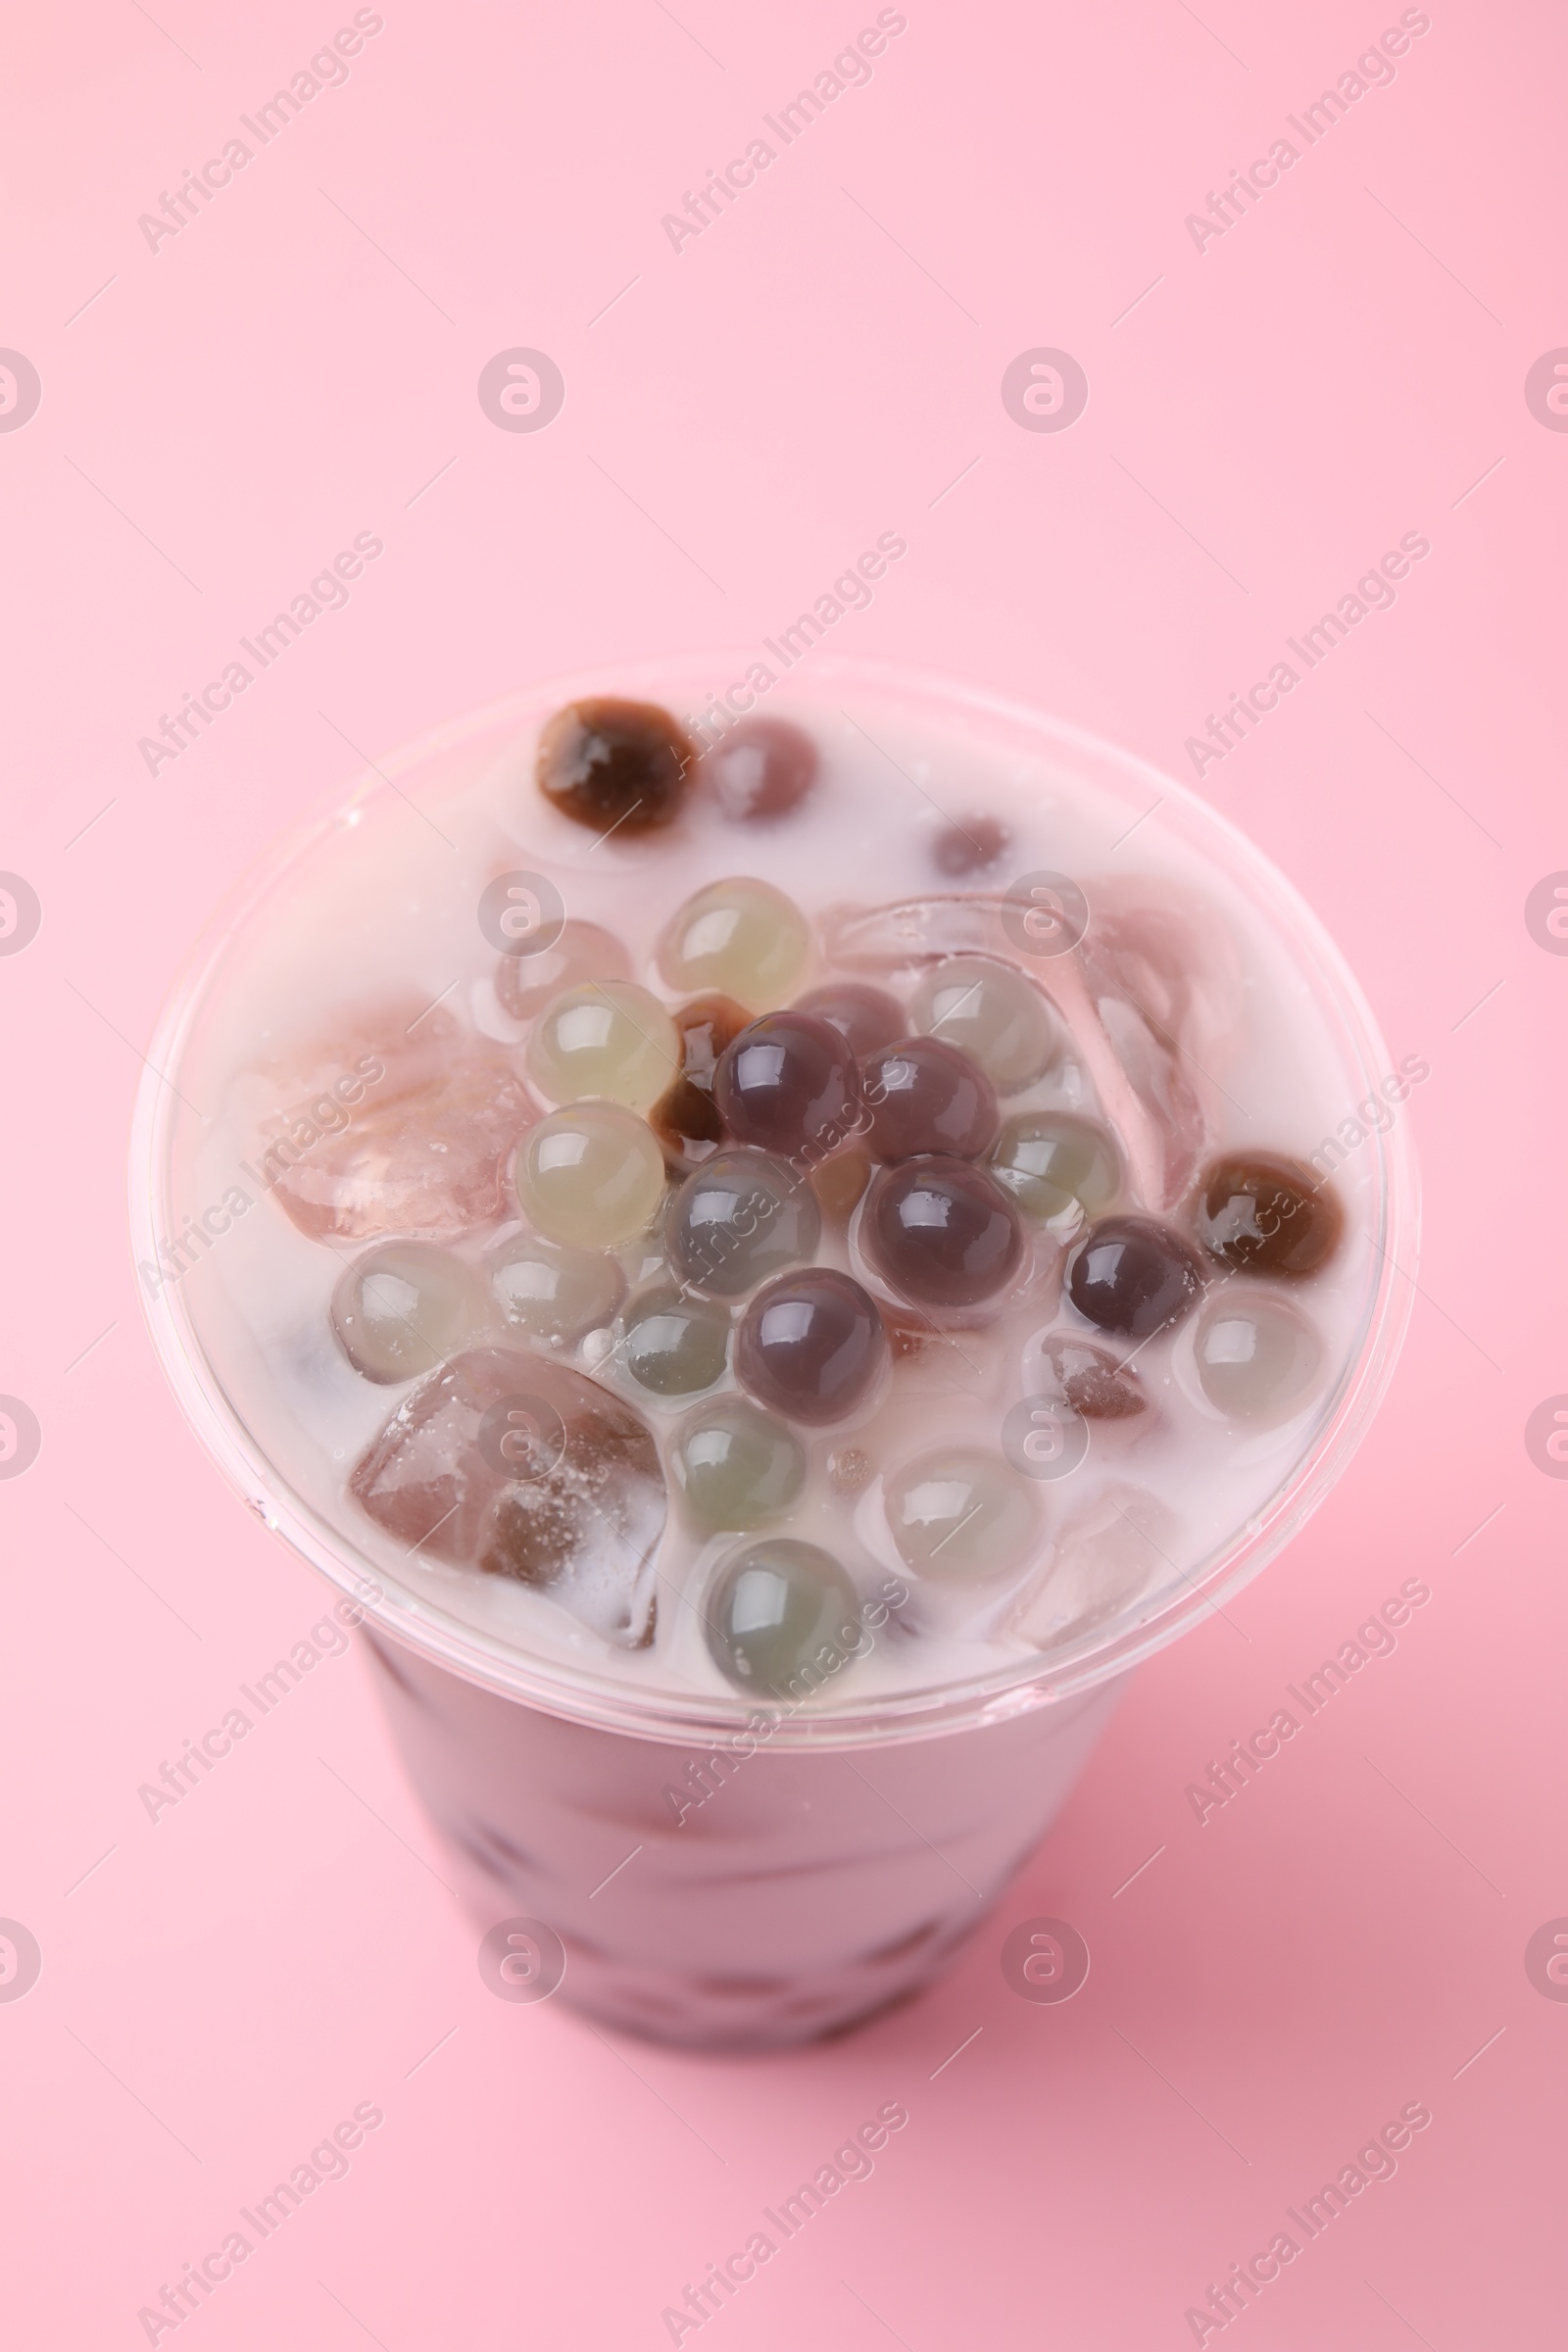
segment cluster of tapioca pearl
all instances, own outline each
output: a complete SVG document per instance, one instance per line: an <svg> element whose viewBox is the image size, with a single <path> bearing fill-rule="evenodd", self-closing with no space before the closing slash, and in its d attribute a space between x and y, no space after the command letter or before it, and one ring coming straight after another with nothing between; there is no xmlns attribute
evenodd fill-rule
<svg viewBox="0 0 1568 2352"><path fill-rule="evenodd" d="M808 1460L800 1432L833 1428L869 1408L886 1375L889 1315L849 1273L814 1262L826 1216L843 1221L855 1207L865 1261L917 1320L983 1309L1014 1285L1037 1220L1066 1238L1092 1221L1067 1274L1071 1303L1102 1331L1142 1337L1180 1318L1202 1285L1190 1243L1148 1218L1108 1216L1123 1180L1113 1140L1091 1122L1045 1110L1003 1116L1002 1102L1044 1077L1062 1047L1052 1008L1023 973L984 957L953 956L926 969L905 1006L884 991L843 981L791 1000L812 957L808 916L769 883L742 876L707 886L674 911L655 956L675 1009L633 980L624 946L596 925L572 920L541 955L502 957L496 987L507 1011L529 1027L524 1058L532 1086L555 1108L523 1139L514 1180L526 1230L492 1249L482 1271L424 1244L391 1244L359 1262L340 1287L333 1319L349 1357L373 1380L403 1380L442 1359L493 1314L533 1343L564 1349L610 1333L592 1368L623 1373L652 1401L690 1403L733 1373L739 1389L697 1405L675 1435L670 1463L690 1520L705 1534L759 1529L785 1518L804 1491ZM944 1580L987 1580L1018 1564L1037 1538L1037 1501L999 1453L963 1447L893 1477L885 1488L893 1539L910 1568ZM540 784L558 808L600 830L669 822L687 776L671 719L647 706L594 705L561 712L540 743ZM763 1680L852 1590L844 1568L821 1548L775 1537L730 1562L707 1611L712 1653L734 1680ZM726 739L711 790L740 822L776 822L798 811L814 776L815 751L798 729L772 719ZM1230 1414L1273 1412L1311 1353L1270 1308L1240 1354L1229 1323L1196 1356L1205 1395ZM1067 1398L1086 1413L1139 1409L1110 1357L1090 1352L1067 1376ZM1298 1205L1297 1244L1317 1211ZM628 1261L640 1286L626 1303Z"/></svg>

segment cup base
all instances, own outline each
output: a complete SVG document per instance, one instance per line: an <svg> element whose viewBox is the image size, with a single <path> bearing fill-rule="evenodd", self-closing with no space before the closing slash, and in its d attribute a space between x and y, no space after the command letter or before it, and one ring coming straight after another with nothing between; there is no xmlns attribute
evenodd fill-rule
<svg viewBox="0 0 1568 2352"><path fill-rule="evenodd" d="M918 1994L943 1973L983 1921L1064 1802L1126 1680L999 1723L887 1745L771 1752L753 1742L697 1750L558 1719L472 1685L368 1630L362 1635L401 1759L450 1860L453 1885L480 1934L480 1975L498 1998L558 1998L591 2023L656 2042L719 2053L767 2052L844 2034Z"/></svg>

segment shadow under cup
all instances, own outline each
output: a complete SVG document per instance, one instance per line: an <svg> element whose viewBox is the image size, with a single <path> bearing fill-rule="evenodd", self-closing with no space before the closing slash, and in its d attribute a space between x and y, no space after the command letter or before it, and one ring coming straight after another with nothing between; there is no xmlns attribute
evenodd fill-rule
<svg viewBox="0 0 1568 2352"><path fill-rule="evenodd" d="M237 942L287 909L292 880L369 801L411 790L428 807L493 765L563 703L598 693L643 697L694 711L744 659L637 664L534 690L417 745L362 784L348 806L282 847L225 907L165 1012L137 1102L131 1159L132 1230L155 1345L183 1407L222 1471L264 1522L350 1597L400 1755L444 1848L443 1872L480 1930L479 1973L498 1998L559 1998L602 2022L650 2037L715 2049L780 2047L842 2031L916 1991L941 1972L1006 1886L1061 1807L1136 1663L1206 1616L1285 1544L1343 1470L1391 1375L1409 1302L1397 1266L1413 1240L1416 1200L1404 1122L1368 1136L1357 1156L1368 1268L1348 1360L1269 1501L1162 1592L1057 1647L960 1683L776 1712L708 1692L670 1693L522 1652L431 1586L405 1576L337 1497L282 1472L284 1418L227 1353L213 1283L147 1278L192 1206L190 1169L200 1127L201 1032ZM1338 950L1292 889L1240 834L1180 787L1142 762L1016 704L880 665L821 659L788 705L807 718L855 701L1032 760L1125 806L1129 827L1159 802L1161 826L1246 897L1285 949L1333 1050L1347 1104L1377 1094L1387 1051Z"/></svg>

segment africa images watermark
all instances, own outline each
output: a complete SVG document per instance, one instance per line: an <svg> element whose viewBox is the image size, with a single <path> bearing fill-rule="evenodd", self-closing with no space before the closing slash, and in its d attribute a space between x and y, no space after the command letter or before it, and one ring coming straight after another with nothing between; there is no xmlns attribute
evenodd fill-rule
<svg viewBox="0 0 1568 2352"><path fill-rule="evenodd" d="M754 2230L743 2247L710 2268L701 2283L685 2286L682 2306L666 2306L661 2315L675 2345L721 2314L725 2302L764 2265L849 2183L868 2179L874 2170L873 2156L887 2146L890 2134L906 2129L910 2114L900 2100L883 2102L875 2118L865 2123L776 2209L764 2207L761 2218L770 2228Z"/></svg>
<svg viewBox="0 0 1568 2352"><path fill-rule="evenodd" d="M1190 2306L1184 2315L1200 2347L1243 2316L1263 2285L1273 2280L1375 2181L1391 2180L1397 2171L1396 2155L1409 2148L1414 2134L1428 2130L1433 2120L1432 2111L1422 2101L1412 2100L1402 2106L1398 2117L1387 2124L1300 2208L1286 2208L1286 2217L1299 2236L1285 2229L1275 2233L1268 2246L1245 2264L1233 2264L1225 2282L1208 2284L1205 2306Z"/></svg>
<svg viewBox="0 0 1568 2352"><path fill-rule="evenodd" d="M328 87L342 86L350 77L348 59L359 54L368 39L382 31L385 20L371 8L357 9L352 25L341 27L289 82L251 115L241 113L238 121L257 145L236 134L226 139L220 154L208 159L199 172L187 171L175 192L160 191L160 213L139 215L138 225L151 251L158 255L164 242L178 235L264 147L270 144L307 104Z"/></svg>
<svg viewBox="0 0 1568 2352"><path fill-rule="evenodd" d="M735 157L720 171L710 171L701 190L683 192L683 214L666 213L660 223L676 254L719 220L745 190L848 89L866 85L872 78L871 59L881 56L890 41L907 29L907 19L896 8L882 8L873 26L867 26L815 76L812 83L774 115L763 115L762 123L779 143L776 149L766 136L753 136L742 156Z"/></svg>
<svg viewBox="0 0 1568 2352"><path fill-rule="evenodd" d="M760 645L779 666L777 670L761 660L749 664L744 678L710 696L701 713L685 713L686 728L702 749L710 749L777 683L781 672L793 668L849 612L865 610L873 600L873 585L909 552L906 540L897 531L885 530L837 578L774 637L763 637Z"/></svg>
<svg viewBox="0 0 1568 2352"><path fill-rule="evenodd" d="M190 1794L224 1757L320 1663L347 1654L351 1645L347 1633L363 1622L370 1598L380 1597L380 1589L365 1579L363 1599L339 1598L326 1616L315 1623L268 1672L258 1676L255 1687L242 1683L238 1688L245 1706L235 1703L198 1740L188 1740L173 1761L162 1761L159 1782L142 1784L136 1791L150 1820L157 1827L163 1813Z"/></svg>
<svg viewBox="0 0 1568 2352"><path fill-rule="evenodd" d="M1189 1784L1184 1792L1200 1825L1242 1793L1263 1763L1270 1760L1375 1657L1391 1656L1397 1646L1395 1631L1408 1624L1414 1610L1427 1606L1433 1590L1420 1578L1407 1578L1330 1658L1297 1684L1285 1686L1294 1707L1282 1706L1245 1741L1234 1740L1227 1758L1209 1761L1206 1784Z"/></svg>
<svg viewBox="0 0 1568 2352"><path fill-rule="evenodd" d="M854 1621L837 1629L836 1637L821 1643L811 1659L801 1666L785 1687L783 1703L771 1710L752 1713L747 1722L705 1755L695 1756L688 1762L684 1788L666 1783L661 1790L678 1828L711 1799L784 1724L820 1695L843 1666L868 1655L875 1645L874 1636L909 1597L906 1586L890 1574L856 1614Z"/></svg>
<svg viewBox="0 0 1568 2352"><path fill-rule="evenodd" d="M1272 663L1267 679L1258 681L1245 695L1232 693L1229 709L1221 715L1206 714L1207 737L1190 736L1183 745L1200 779L1207 766L1226 758L1264 715L1276 709L1282 697L1294 691L1307 670L1315 669L1373 611L1388 610L1397 601L1394 582L1404 579L1414 562L1423 562L1431 551L1431 542L1417 530L1403 532L1397 550L1390 550L1318 621L1284 642L1303 667L1299 670L1284 659Z"/></svg>
<svg viewBox="0 0 1568 2352"><path fill-rule="evenodd" d="M350 601L348 585L384 553L384 542L373 532L362 531L289 604L252 637L242 636L238 644L256 665L254 671L242 660L234 659L196 695L187 694L175 714L160 713L160 734L140 737L137 746L150 774L156 776L163 764L174 761L263 670L270 667L308 627L327 611L340 610Z"/></svg>
<svg viewBox="0 0 1568 2352"><path fill-rule="evenodd" d="M375 1054L366 1054L325 1091L287 1114L287 1132L275 1138L260 1154L260 1167L243 1160L238 1171L258 1187L255 1196L237 1181L226 1188L220 1199L199 1212L186 1215L175 1235L157 1241L157 1262L139 1260L137 1270L150 1298L178 1283L255 1204L256 1199L271 1192L324 1136L344 1131L351 1123L349 1111L363 1102L368 1091L386 1077L386 1064Z"/></svg>
<svg viewBox="0 0 1568 2352"><path fill-rule="evenodd" d="M1413 1054L1402 1056L1397 1069L1385 1075L1378 1088L1357 1103L1333 1134L1325 1136L1307 1158L1321 1179L1327 1179L1375 1133L1388 1133L1396 1122L1396 1109L1431 1074L1431 1063L1423 1056Z"/></svg>
<svg viewBox="0 0 1568 2352"><path fill-rule="evenodd" d="M1226 189L1207 192L1208 215L1189 213L1184 222L1200 256L1214 239L1226 234L1299 159L1306 148L1314 146L1374 87L1387 87L1397 77L1393 60L1406 55L1413 41L1432 29L1432 20L1418 7L1403 10L1397 27L1390 27L1316 101L1303 107L1301 116L1287 114L1286 122L1304 143L1301 150L1284 135L1273 139L1267 156L1256 159L1245 172L1233 170Z"/></svg>
<svg viewBox="0 0 1568 2352"><path fill-rule="evenodd" d="M265 2196L259 2198L256 2208L240 2207L239 2218L246 2228L233 2230L197 2265L188 2263L176 2283L161 2285L158 2304L142 2306L137 2315L149 2342L154 2345L197 2313L216 2289L321 2185L346 2178L352 2168L348 2159L385 2121L384 2111L371 2100L363 2100Z"/></svg>

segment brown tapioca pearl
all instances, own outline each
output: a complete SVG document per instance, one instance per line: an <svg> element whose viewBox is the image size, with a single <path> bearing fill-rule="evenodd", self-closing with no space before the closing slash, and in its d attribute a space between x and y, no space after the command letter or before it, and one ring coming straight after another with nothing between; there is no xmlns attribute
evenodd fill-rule
<svg viewBox="0 0 1568 2352"><path fill-rule="evenodd" d="M873 1164L869 1153L861 1144L851 1144L811 1170L809 1182L826 1218L841 1225L847 1223L870 1180Z"/></svg>
<svg viewBox="0 0 1568 2352"><path fill-rule="evenodd" d="M694 998L676 1009L673 1017L681 1043L684 1075L697 1086L711 1093L718 1060L727 1046L748 1026L753 1016L731 997L710 992Z"/></svg>
<svg viewBox="0 0 1568 2352"><path fill-rule="evenodd" d="M536 778L543 795L565 815L597 832L640 833L669 824L679 809L688 774L697 758L694 748L672 715L657 705L594 697L557 710L541 731L536 761Z"/></svg>
<svg viewBox="0 0 1568 2352"><path fill-rule="evenodd" d="M1231 1269L1298 1278L1317 1271L1330 1258L1343 1233L1344 1213L1337 1195L1307 1167L1283 1155L1246 1152L1227 1155L1210 1164L1197 1187L1196 1222L1200 1238L1208 1253Z"/></svg>
<svg viewBox="0 0 1568 2352"><path fill-rule="evenodd" d="M751 1015L731 998L712 993L693 999L676 1010L674 1017L684 1069L648 1115L673 1171L684 1174L707 1160L725 1139L727 1129L713 1100L712 1083L720 1054L748 1024Z"/></svg>
<svg viewBox="0 0 1568 2352"><path fill-rule="evenodd" d="M988 815L967 815L947 825L932 843L932 859L939 872L951 878L958 878L989 869L998 863L1009 845L1009 833L998 818Z"/></svg>
<svg viewBox="0 0 1568 2352"><path fill-rule="evenodd" d="M689 1172L712 1155L724 1139L724 1126L710 1094L686 1077L678 1078L648 1114L650 1123L658 1137L670 1169L679 1175Z"/></svg>
<svg viewBox="0 0 1568 2352"><path fill-rule="evenodd" d="M702 756L698 776L712 794L724 815L735 822L767 821L796 809L810 790L820 765L816 746L801 728L782 718L764 715L743 719Z"/></svg>

